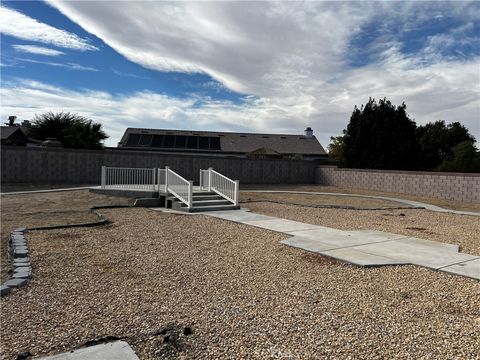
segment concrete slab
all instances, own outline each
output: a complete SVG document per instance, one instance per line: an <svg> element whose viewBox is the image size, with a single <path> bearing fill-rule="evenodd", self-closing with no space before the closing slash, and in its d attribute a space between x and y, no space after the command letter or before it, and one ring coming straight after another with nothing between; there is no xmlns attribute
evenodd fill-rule
<svg viewBox="0 0 480 360"><path fill-rule="evenodd" d="M107 343L79 349L72 352L69 352L47 357L40 358L46 360L137 360L139 359L127 342L123 341L114 341L116 342Z"/></svg>
<svg viewBox="0 0 480 360"><path fill-rule="evenodd" d="M312 252L321 253L324 251L333 249L334 247L328 244L323 243L317 240L313 240L311 239L294 236L279 242L285 245L302 249L308 251Z"/></svg>
<svg viewBox="0 0 480 360"><path fill-rule="evenodd" d="M239 222L243 223L244 221L267 220L271 220L276 218L267 216L240 210L233 211L226 211L206 212L202 215L207 215L226 220Z"/></svg>
<svg viewBox="0 0 480 360"><path fill-rule="evenodd" d="M9 286L1 285L0 288L0 296L2 296L6 295L10 293L11 289Z"/></svg>
<svg viewBox="0 0 480 360"><path fill-rule="evenodd" d="M341 249L337 249L326 251L321 252L321 254L346 262L365 267L370 267L390 265L404 265L409 263L407 262L376 255L370 254L357 250L353 248L343 248Z"/></svg>
<svg viewBox="0 0 480 360"><path fill-rule="evenodd" d="M391 234L390 236L387 234L383 237L377 233L345 231L328 228L319 228L311 230L290 232L293 235L319 241L325 244L330 245L332 249L344 248L383 241L390 241L394 239L402 238L400 235Z"/></svg>
<svg viewBox="0 0 480 360"><path fill-rule="evenodd" d="M452 265L439 269L441 271L449 273L463 276L475 279L480 280L480 259L472 260Z"/></svg>
<svg viewBox="0 0 480 360"><path fill-rule="evenodd" d="M451 251L448 247L439 246L437 242L434 246L420 239L409 238L384 242L380 242L357 246L353 248L370 254L386 257L413 264L427 267L437 269L462 262L476 259L480 257Z"/></svg>
<svg viewBox="0 0 480 360"><path fill-rule="evenodd" d="M316 228L316 225L307 224L286 219L274 218L275 219L263 220L242 221L242 223L270 230L281 232L289 233L295 231L314 229Z"/></svg>

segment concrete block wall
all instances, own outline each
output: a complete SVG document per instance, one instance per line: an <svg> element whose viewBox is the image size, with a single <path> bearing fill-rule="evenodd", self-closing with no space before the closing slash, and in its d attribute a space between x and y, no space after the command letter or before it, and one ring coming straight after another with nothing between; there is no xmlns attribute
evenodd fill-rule
<svg viewBox="0 0 480 360"><path fill-rule="evenodd" d="M101 166L134 167L162 167L169 166L185 178L199 182L199 170L211 167L231 178L238 180L242 183L269 184L308 183L313 184L315 180L315 173L316 163L308 161L286 160L256 160L237 158L223 158L212 156L204 156L169 154L149 151L105 150L90 150L47 148L34 148L1 146L1 180L3 184L23 183L32 184L100 184L101 178Z"/></svg>
<svg viewBox="0 0 480 360"><path fill-rule="evenodd" d="M404 171L380 170L338 168L335 166L318 166L316 170L316 184L344 187L360 188L364 189L407 194L435 198L468 202L480 202L480 174L476 173L452 173L430 172Z"/></svg>

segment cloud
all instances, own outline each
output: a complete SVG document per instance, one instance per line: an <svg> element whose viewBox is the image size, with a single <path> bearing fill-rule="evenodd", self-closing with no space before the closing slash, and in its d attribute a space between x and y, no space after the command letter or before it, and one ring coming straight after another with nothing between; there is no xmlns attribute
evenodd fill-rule
<svg viewBox="0 0 480 360"><path fill-rule="evenodd" d="M241 129L274 132L299 132L307 125L313 126L325 146L330 135L338 135L348 122L353 106L367 102L369 97L389 98L395 105L405 101L411 115L420 124L441 119L463 122L476 137L480 139L480 122L478 109L479 89L479 52L473 45L469 56L452 56L459 39L468 31L468 42L478 45L478 32L474 26L480 22L479 8L472 2L257 2L247 4L240 2L118 2L114 8L110 2L88 2L56 1L50 3L73 21L102 40L128 59L153 70L207 73L226 88L246 95L244 104L236 105L208 100L199 107L188 105L193 97L187 99L188 104L166 113L159 111L156 103L147 106L146 99L158 100L155 96L144 93L126 96L127 104L133 105L139 101L151 115L142 112L143 116L158 124L171 124L168 119L176 119L181 126ZM350 59L364 46L368 60L361 66L353 66ZM413 40L420 41L413 52L406 54L404 45ZM420 36L425 27L437 30L436 35ZM449 31L439 30L444 23L448 19ZM127 115L136 111L128 108Z"/></svg>
<svg viewBox="0 0 480 360"><path fill-rule="evenodd" d="M41 61L30 59L20 58L16 58L14 59L18 61L25 62L39 64L52 66L65 68L69 70L88 71L98 72L99 70L95 68L91 67L89 67L74 63L60 63L45 61Z"/></svg>
<svg viewBox="0 0 480 360"><path fill-rule="evenodd" d="M15 50L19 52L24 52L39 55L52 56L56 56L63 55L64 53L60 51L53 49L48 48L34 45L12 45L12 46Z"/></svg>
<svg viewBox="0 0 480 360"><path fill-rule="evenodd" d="M147 77L141 76L136 74L124 72L117 70L113 68L111 68L112 73L113 73L116 75L124 77L128 77L140 79L148 79Z"/></svg>
<svg viewBox="0 0 480 360"><path fill-rule="evenodd" d="M40 22L17 11L1 5L0 10L0 17L2 21L0 23L0 32L6 35L12 36L23 40L34 41L69 49L83 51L99 50L95 46L91 45L88 40L80 38L75 34L62 30Z"/></svg>

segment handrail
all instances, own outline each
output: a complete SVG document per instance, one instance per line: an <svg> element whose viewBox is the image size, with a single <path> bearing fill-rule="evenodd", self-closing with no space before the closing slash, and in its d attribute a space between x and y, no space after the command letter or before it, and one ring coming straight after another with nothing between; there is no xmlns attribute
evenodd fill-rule
<svg viewBox="0 0 480 360"><path fill-rule="evenodd" d="M193 188L193 182L187 180L178 174L173 171L168 167L165 167L166 174L165 181L165 192L173 194L177 198L181 201L186 204L188 208L192 208Z"/></svg>
<svg viewBox="0 0 480 360"><path fill-rule="evenodd" d="M212 168L208 168L210 169L201 171L200 175L205 174L205 171L208 172L207 189L209 191L213 191L221 196L226 199L230 201L237 207L239 203L239 180L233 180L220 173L216 171ZM201 185L205 186L205 178L204 180L201 175Z"/></svg>

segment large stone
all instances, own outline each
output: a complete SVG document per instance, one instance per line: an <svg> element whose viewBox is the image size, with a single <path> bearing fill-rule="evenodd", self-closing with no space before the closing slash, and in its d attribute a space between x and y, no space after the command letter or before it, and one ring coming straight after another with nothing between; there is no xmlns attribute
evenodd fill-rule
<svg viewBox="0 0 480 360"><path fill-rule="evenodd" d="M26 258L28 255L28 250L17 250L15 249L13 254L14 258Z"/></svg>
<svg viewBox="0 0 480 360"><path fill-rule="evenodd" d="M27 284L27 280L25 279L11 279L4 283L4 285L13 288L19 288L24 286Z"/></svg>
<svg viewBox="0 0 480 360"><path fill-rule="evenodd" d="M20 272L14 272L11 278L12 279L29 279L32 275L31 271L22 271Z"/></svg>
<svg viewBox="0 0 480 360"><path fill-rule="evenodd" d="M13 247L14 251L28 251L28 248L26 246L18 245L19 246L15 246Z"/></svg>
<svg viewBox="0 0 480 360"><path fill-rule="evenodd" d="M24 235L11 235L10 238L12 241L19 240L25 240L25 239Z"/></svg>
<svg viewBox="0 0 480 360"><path fill-rule="evenodd" d="M13 231L16 232L26 232L26 227L19 227L21 228L17 228Z"/></svg>
<svg viewBox="0 0 480 360"><path fill-rule="evenodd" d="M24 266L14 266L13 272L15 273L29 271L30 271L31 273L32 269L30 265L31 264L28 264Z"/></svg>
<svg viewBox="0 0 480 360"><path fill-rule="evenodd" d="M23 263L29 263L29 258L27 257L23 258L18 258L14 259L13 264L13 265Z"/></svg>
<svg viewBox="0 0 480 360"><path fill-rule="evenodd" d="M1 285L0 290L0 296L4 296L8 294L9 292L10 294L11 288L9 286Z"/></svg>

